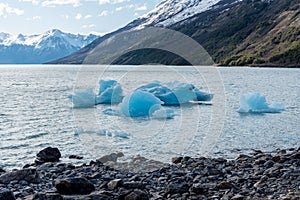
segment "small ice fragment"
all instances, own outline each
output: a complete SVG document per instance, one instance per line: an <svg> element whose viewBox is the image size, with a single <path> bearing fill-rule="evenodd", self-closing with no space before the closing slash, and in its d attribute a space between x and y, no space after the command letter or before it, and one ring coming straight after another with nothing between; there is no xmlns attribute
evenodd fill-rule
<svg viewBox="0 0 300 200"><path fill-rule="evenodd" d="M160 119L173 119L175 115L174 112L174 110L170 109L162 109L155 111L152 116L153 118Z"/></svg>
<svg viewBox="0 0 300 200"><path fill-rule="evenodd" d="M198 88L194 88L193 90L196 96L196 99L194 100L199 101L211 101L213 99L214 95L212 94L207 93L199 90Z"/></svg>
<svg viewBox="0 0 300 200"><path fill-rule="evenodd" d="M240 98L240 107L237 111L237 112L242 113L278 113L284 110L286 110L285 109L284 105L281 104L276 102L272 102L271 106L267 104L265 96L263 96L258 93L248 93L243 95Z"/></svg>
<svg viewBox="0 0 300 200"><path fill-rule="evenodd" d="M121 116L122 114L121 115L120 110L115 110L111 108L106 108L108 109L104 109L103 112L105 114L113 116Z"/></svg>
<svg viewBox="0 0 300 200"><path fill-rule="evenodd" d="M75 94L71 94L67 97L72 101L74 109L75 108L85 108L94 107L95 105L95 98L96 98L92 88L88 88L85 90L80 90L75 92Z"/></svg>

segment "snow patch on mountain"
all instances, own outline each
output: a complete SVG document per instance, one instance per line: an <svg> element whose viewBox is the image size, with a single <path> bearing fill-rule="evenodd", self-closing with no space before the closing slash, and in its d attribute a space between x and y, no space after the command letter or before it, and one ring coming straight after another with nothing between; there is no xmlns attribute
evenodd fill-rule
<svg viewBox="0 0 300 200"><path fill-rule="evenodd" d="M139 18L144 21L139 27L140 28L153 25L166 27L186 19L195 15L206 11L210 9L215 5L221 1L222 0L166 0L162 2L158 5L158 6L147 14Z"/></svg>

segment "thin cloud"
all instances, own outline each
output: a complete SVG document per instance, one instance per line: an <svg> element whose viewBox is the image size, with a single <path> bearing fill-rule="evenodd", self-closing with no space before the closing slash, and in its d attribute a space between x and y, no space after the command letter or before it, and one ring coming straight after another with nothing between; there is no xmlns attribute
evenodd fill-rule
<svg viewBox="0 0 300 200"><path fill-rule="evenodd" d="M136 7L135 10L138 11L144 11L148 9L146 5L142 5L144 6Z"/></svg>
<svg viewBox="0 0 300 200"><path fill-rule="evenodd" d="M108 14L108 12L109 11L105 10L103 11L98 15L101 17L109 15Z"/></svg>
<svg viewBox="0 0 300 200"><path fill-rule="evenodd" d="M18 15L22 15L24 14L24 10L19 9L17 8L13 8L8 5L9 4L0 3L0 16L8 17L7 16L7 15L14 14L20 16Z"/></svg>
<svg viewBox="0 0 300 200"><path fill-rule="evenodd" d="M116 4L126 2L130 2L130 0L100 0L97 2L101 5L108 4Z"/></svg>
<svg viewBox="0 0 300 200"><path fill-rule="evenodd" d="M93 28L97 26L94 24L85 24L87 25L83 25L82 28Z"/></svg>
<svg viewBox="0 0 300 200"><path fill-rule="evenodd" d="M35 5L38 5L39 3L39 1L37 0L19 0L19 2L29 2Z"/></svg>
<svg viewBox="0 0 300 200"><path fill-rule="evenodd" d="M61 15L62 17L63 18L67 20L71 17L68 15Z"/></svg>
<svg viewBox="0 0 300 200"><path fill-rule="evenodd" d="M75 17L75 19L79 20L83 17L82 14L78 13Z"/></svg>
<svg viewBox="0 0 300 200"><path fill-rule="evenodd" d="M92 17L93 16L89 14L87 15L83 18L88 19Z"/></svg>
<svg viewBox="0 0 300 200"><path fill-rule="evenodd" d="M42 2L42 6L46 7L48 6L52 7L51 6L55 7L57 5L72 5L74 7L78 7L82 4L80 4L80 0L47 0Z"/></svg>

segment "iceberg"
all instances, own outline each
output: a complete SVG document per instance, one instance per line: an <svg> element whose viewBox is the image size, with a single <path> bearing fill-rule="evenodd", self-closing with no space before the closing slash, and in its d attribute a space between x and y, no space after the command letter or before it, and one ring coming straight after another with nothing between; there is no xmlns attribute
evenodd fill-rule
<svg viewBox="0 0 300 200"><path fill-rule="evenodd" d="M194 94L195 92L196 98L195 100L200 101L211 101L213 99L214 95L212 94L207 93L199 90L199 89L195 87L193 90Z"/></svg>
<svg viewBox="0 0 300 200"><path fill-rule="evenodd" d="M74 93L69 95L68 98L72 101L74 109L75 108L87 108L94 107L95 105L96 100L96 96L92 88L88 88L85 90L80 90Z"/></svg>
<svg viewBox="0 0 300 200"><path fill-rule="evenodd" d="M146 91L138 90L137 90L124 97L123 101L120 105L120 110L122 114L128 117L133 117L150 116L156 111L160 109L163 102L152 94Z"/></svg>
<svg viewBox="0 0 300 200"><path fill-rule="evenodd" d="M183 83L178 81L169 82L165 83L162 83L158 81L154 81L150 83L139 87L137 90L142 90L151 93L165 103L163 104L166 105L178 105L190 102L191 101L208 101L212 100L213 96L212 94L206 93L201 91L192 84Z"/></svg>
<svg viewBox="0 0 300 200"><path fill-rule="evenodd" d="M263 96L258 93L246 93L248 94L243 94L240 98L240 107L237 111L237 112L242 113L279 113L284 110L285 110L285 106L282 104L275 102L273 102L269 105L267 104L265 96Z"/></svg>
<svg viewBox="0 0 300 200"><path fill-rule="evenodd" d="M159 109L161 110L157 110L153 113L152 118L159 119L173 119L175 115L174 112L174 110L170 109Z"/></svg>
<svg viewBox="0 0 300 200"><path fill-rule="evenodd" d="M106 104L115 103L119 103L122 101L123 97L122 93L123 93L121 85L116 81L114 80L100 80L99 83L100 86L98 94L96 98L96 103L99 104Z"/></svg>

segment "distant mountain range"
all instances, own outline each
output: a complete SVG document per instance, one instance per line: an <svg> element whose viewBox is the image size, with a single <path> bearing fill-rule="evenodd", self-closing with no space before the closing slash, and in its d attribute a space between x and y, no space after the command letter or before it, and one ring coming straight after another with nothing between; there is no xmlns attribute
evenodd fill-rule
<svg viewBox="0 0 300 200"><path fill-rule="evenodd" d="M97 39L90 44L69 56L57 60L50 63L69 64L80 64L84 62L87 55L94 51L99 44L106 45L105 47L110 48L109 42L103 44L103 41L110 39L120 33L134 31L145 27L152 26L163 27L178 31L191 37L204 47L212 57L216 64L220 65L239 66L245 65L268 66L300 67L300 4L299 0L194 0L165 0L149 13L137 19L120 29ZM186 61L173 54L153 49L145 49L126 54L121 58L116 60L114 64L142 64L150 60L154 63L169 64L188 64Z"/></svg>
<svg viewBox="0 0 300 200"><path fill-rule="evenodd" d="M93 41L99 37L91 34L89 35L77 35L63 32L59 30L54 29L46 32L42 34L34 35L24 35L20 34L15 36L5 33L0 33L0 64L36 64L48 62L71 54L79 50Z"/></svg>

